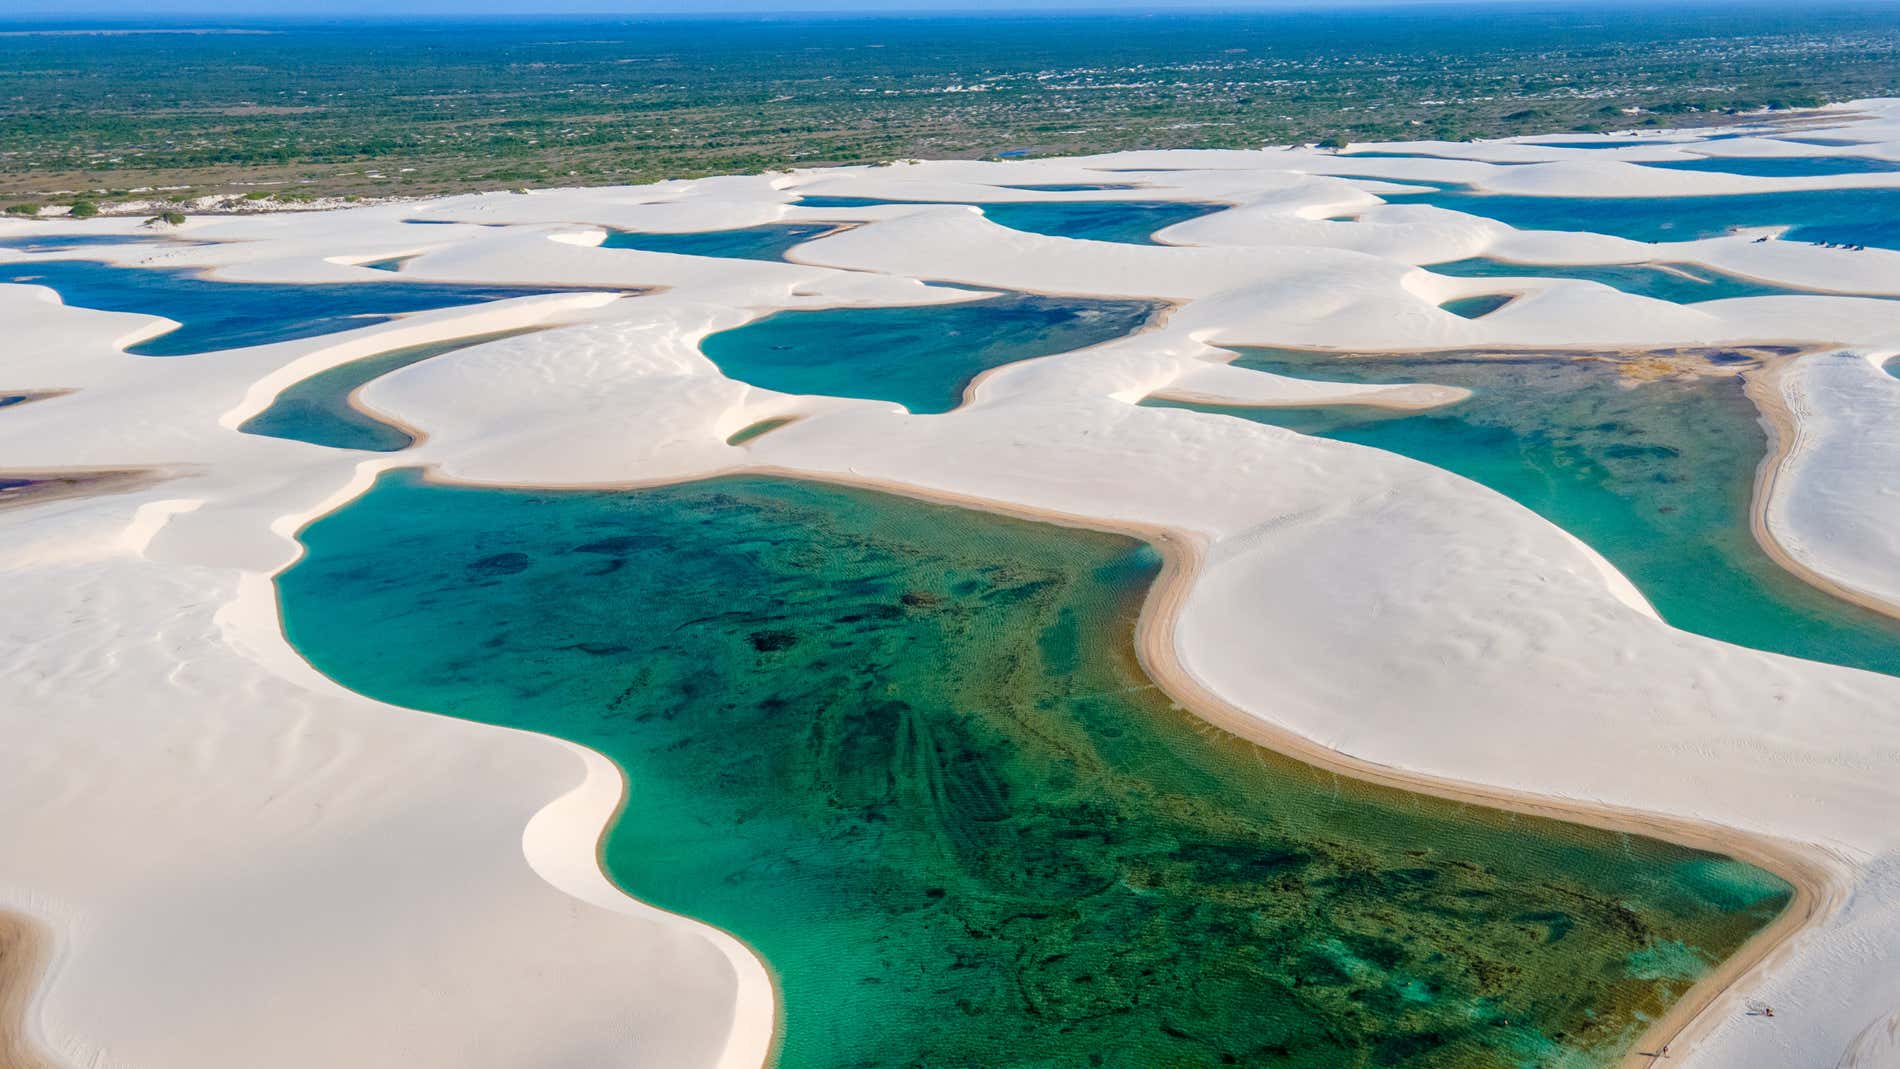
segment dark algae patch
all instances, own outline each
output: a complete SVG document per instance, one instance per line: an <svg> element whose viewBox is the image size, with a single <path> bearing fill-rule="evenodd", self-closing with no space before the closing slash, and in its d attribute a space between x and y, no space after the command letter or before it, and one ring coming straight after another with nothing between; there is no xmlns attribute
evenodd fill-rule
<svg viewBox="0 0 1900 1069"><path fill-rule="evenodd" d="M780 417L757 421L742 428L725 439L728 446L739 446L792 423L796 417Z"/></svg>
<svg viewBox="0 0 1900 1069"><path fill-rule="evenodd" d="M601 854L611 877L635 896L732 931L761 953L782 986L780 1066L1409 1066L1470 1068L1610 1065L1664 1006L1779 912L1789 888L1751 866L1660 842L1448 803L1341 779L1228 736L1177 707L1143 675L1132 652L1136 616L1161 562L1146 544L863 491L780 479L734 477L626 493L446 487L399 471L302 534L308 553L279 579L287 636L321 671L379 700L558 735L600 750L627 772L628 796Z"/></svg>

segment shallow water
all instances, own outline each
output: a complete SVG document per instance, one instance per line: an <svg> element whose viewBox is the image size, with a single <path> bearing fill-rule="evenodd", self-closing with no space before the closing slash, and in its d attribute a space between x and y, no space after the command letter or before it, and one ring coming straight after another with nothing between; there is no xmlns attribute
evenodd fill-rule
<svg viewBox="0 0 1900 1069"><path fill-rule="evenodd" d="M1161 229L1228 208L1226 204L1191 202L1129 200L1125 201L1059 201L992 203L972 202L987 218L1003 227L1050 236L1131 244L1158 244L1152 236ZM872 198L809 196L794 202L802 208L855 208L895 204L954 203L880 200Z"/></svg>
<svg viewBox="0 0 1900 1069"><path fill-rule="evenodd" d="M1138 189L1140 186L1124 183L1054 183L1050 184L1026 184L1004 185L999 188L1027 191L1050 192L1082 192Z"/></svg>
<svg viewBox="0 0 1900 1069"><path fill-rule="evenodd" d="M391 372L450 352L529 331L507 331L407 347L354 360L303 379L282 390L268 407L238 427L244 433L300 441L322 446L384 452L400 451L414 444L415 438L402 428L385 422L350 404L350 396L364 385Z"/></svg>
<svg viewBox="0 0 1900 1069"><path fill-rule="evenodd" d="M1512 294L1487 294L1454 299L1442 303L1439 307L1445 311L1462 318L1476 320L1499 310L1517 298Z"/></svg>
<svg viewBox="0 0 1900 1069"><path fill-rule="evenodd" d="M403 313L551 292L550 288L527 288L402 281L312 284L225 282L176 269L122 267L80 259L0 264L0 283L23 283L52 287L69 306L161 316L180 322L180 327L125 349L129 353L152 356L178 356L285 341L373 325Z"/></svg>
<svg viewBox="0 0 1900 1069"><path fill-rule="evenodd" d="M1815 190L1739 195L1638 198L1630 197L1598 198L1479 193L1465 186L1414 194L1377 194L1392 204L1425 204L1497 220L1517 229L1596 232L1647 242L1689 241L1724 235L1740 228L1790 227L1780 240L1851 244L1900 249L1900 188Z"/></svg>
<svg viewBox="0 0 1900 1069"><path fill-rule="evenodd" d="M1690 160L1659 162L1646 162L1641 165L1662 169L1767 177L1801 177L1893 172L1900 171L1900 162L1868 157L1834 156L1830 157L1709 157Z"/></svg>
<svg viewBox="0 0 1900 1069"><path fill-rule="evenodd" d="M958 406L969 383L984 371L1021 360L1075 350L1121 337L1139 330L1160 306L1152 302L1007 294L991 298L948 305L784 311L702 340L700 349L731 378L785 393L854 397L897 402L915 414L944 413Z"/></svg>
<svg viewBox="0 0 1900 1069"><path fill-rule="evenodd" d="M182 245L191 245L200 243L179 240L169 235L159 234L132 235L120 234L61 234L53 233L0 239L0 249L24 252L48 252L69 251L91 247L148 244L166 242Z"/></svg>
<svg viewBox="0 0 1900 1069"><path fill-rule="evenodd" d="M1779 911L1787 887L1750 866L1648 840L1463 807L1341 780L1243 743L1175 708L1133 661L1132 628L1159 559L1136 541L785 479L729 478L635 492L543 492L434 486L401 471L302 533L308 553L279 579L287 636L317 668L379 700L558 735L601 750L627 773L627 798L601 852L611 878L638 897L735 932L771 963L783 995L781 1066L1192 1065L1507 1067L1607 1065L1662 1004Z"/></svg>
<svg viewBox="0 0 1900 1069"><path fill-rule="evenodd" d="M1683 304L1733 298L1779 295L1812 295L1814 291L1791 289L1719 272L1696 264L1536 265L1480 257L1425 266L1425 271L1458 277L1508 277L1569 278L1597 282L1628 293Z"/></svg>
<svg viewBox="0 0 1900 1069"><path fill-rule="evenodd" d="M1457 473L1511 497L1588 543L1627 576L1671 625L1757 649L1900 675L1900 623L1827 595L1781 568L1761 550L1749 527L1754 475L1769 446L1767 436L1739 378L1732 375L1649 382L1632 387L1616 363L1598 359L1409 357L1340 358L1286 350L1243 350L1235 365L1303 378L1375 383L1427 381L1472 389L1475 396L1452 406L1409 415L1354 405L1277 409L1143 402L1217 412L1399 453Z"/></svg>
<svg viewBox="0 0 1900 1069"><path fill-rule="evenodd" d="M843 225L835 223L783 223L720 231L685 233L658 233L631 231L612 231L602 243L602 248L624 248L658 252L711 257L782 261L791 248L841 230Z"/></svg>

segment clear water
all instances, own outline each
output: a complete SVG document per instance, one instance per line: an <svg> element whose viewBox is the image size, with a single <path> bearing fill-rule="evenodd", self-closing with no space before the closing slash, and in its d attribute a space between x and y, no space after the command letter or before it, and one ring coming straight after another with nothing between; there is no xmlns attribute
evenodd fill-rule
<svg viewBox="0 0 1900 1069"><path fill-rule="evenodd" d="M1158 245L1152 235L1167 227L1228 208L1226 204L1132 200L1128 201L1069 201L998 203L973 203L987 218L1001 226L1049 236L1130 244ZM959 203L899 201L852 197L809 196L798 199L797 206L812 208L856 208L895 204L934 203Z"/></svg>
<svg viewBox="0 0 1900 1069"><path fill-rule="evenodd" d="M943 413L957 407L971 381L986 370L1022 360L1074 350L1122 337L1141 329L1160 305L1150 302L1009 294L951 305L784 311L702 340L701 349L728 377L779 392L853 397L896 402L916 414Z"/></svg>
<svg viewBox="0 0 1900 1069"><path fill-rule="evenodd" d="M1774 139L1787 142L1826 147L1849 147L1875 144L1875 142L1851 138L1829 137L1809 137L1785 136Z"/></svg>
<svg viewBox="0 0 1900 1069"><path fill-rule="evenodd" d="M397 452L414 444L415 438L402 428L382 421L350 404L350 397L362 386L393 371L450 352L530 331L509 331L407 347L351 361L296 382L279 393L270 406L238 427L244 433L300 441L327 447L383 452Z"/></svg>
<svg viewBox="0 0 1900 1069"><path fill-rule="evenodd" d="M602 244L603 248L626 248L657 252L710 257L781 261L791 248L836 232L845 228L838 223L788 223L765 225L732 230L690 233L654 233L631 231L612 231Z"/></svg>
<svg viewBox="0 0 1900 1069"><path fill-rule="evenodd" d="M217 281L185 270L123 267L77 259L0 264L0 282L50 286L69 306L161 316L180 322L180 327L127 348L128 353L152 356L178 356L292 340L377 324L404 313L551 292L547 289L401 281L362 283L294 284Z"/></svg>
<svg viewBox="0 0 1900 1069"><path fill-rule="evenodd" d="M1900 188L1816 190L1739 195L1638 198L1597 198L1479 193L1465 186L1415 194L1380 194L1382 200L1395 204L1426 204L1500 221L1517 229L1596 232L1649 242L1697 240L1726 234L1740 228L1789 227L1782 240L1851 244L1900 249Z"/></svg>
<svg viewBox="0 0 1900 1069"><path fill-rule="evenodd" d="M1630 579L1670 624L1717 639L1798 657L1900 675L1900 623L1824 594L1785 571L1761 550L1750 528L1754 475L1768 448L1768 437L1736 374L1712 366L1704 376L1640 382L1629 373L1642 369L1604 359L1553 357L1380 356L1343 358L1289 350L1245 349L1235 365L1297 377L1375 383L1428 381L1472 389L1471 399L1443 408L1409 415L1355 405L1278 409L1143 402L1225 414L1399 453L1471 478L1527 506L1591 545Z"/></svg>
<svg viewBox="0 0 1900 1069"><path fill-rule="evenodd" d="M1511 303L1516 297L1511 294L1487 294L1449 300L1439 305L1443 310L1466 319L1478 319L1488 315Z"/></svg>
<svg viewBox="0 0 1900 1069"><path fill-rule="evenodd" d="M30 236L0 239L0 249L28 252L48 252L71 251L91 247L170 242L177 244L198 244L194 242L178 241L168 235L39 234Z"/></svg>
<svg viewBox="0 0 1900 1069"><path fill-rule="evenodd" d="M1372 150L1362 151L1354 151L1338 154L1337 158L1344 159L1409 159L1470 161L1471 157L1442 153L1432 153ZM1532 161L1506 161L1482 160L1492 166L1527 166Z"/></svg>
<svg viewBox="0 0 1900 1069"><path fill-rule="evenodd" d="M1511 277L1566 278L1593 281L1628 293L1683 304L1722 299L1777 295L1811 295L1813 291L1791 289L1718 272L1701 265L1685 264L1536 265L1480 257L1426 266L1430 272L1459 277Z"/></svg>
<svg viewBox="0 0 1900 1069"><path fill-rule="evenodd" d="M1875 157L1710 157L1690 160L1646 163L1642 165L1662 169L1767 177L1801 177L1893 172L1900 171L1900 163Z"/></svg>
<svg viewBox="0 0 1900 1069"><path fill-rule="evenodd" d="M1788 888L1750 866L1662 843L1445 803L1339 779L1236 740L1174 707L1133 659L1132 629L1159 560L1148 547L1124 538L1012 520L875 493L781 480L730 478L631 493L445 488L402 471L302 533L308 553L279 580L286 634L314 665L345 685L385 701L558 735L598 749L626 771L628 795L600 854L610 876L635 896L735 932L771 964L783 995L781 1067L974 1066L1580 1067L1610 1065L1649 1017L1779 911Z"/></svg>
<svg viewBox="0 0 1900 1069"><path fill-rule="evenodd" d="M1048 192L1081 192L1137 189L1139 186L1123 183L1058 183L1054 184L1028 184L1006 185L999 187L1016 190Z"/></svg>

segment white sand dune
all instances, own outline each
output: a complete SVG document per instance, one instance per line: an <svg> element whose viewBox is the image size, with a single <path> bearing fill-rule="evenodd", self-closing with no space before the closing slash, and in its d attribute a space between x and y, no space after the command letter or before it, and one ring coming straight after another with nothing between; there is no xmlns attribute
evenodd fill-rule
<svg viewBox="0 0 1900 1069"><path fill-rule="evenodd" d="M88 247L82 256L255 280L387 280L355 264L404 254L415 278L645 289L645 296L570 292L422 313L340 334L189 357L145 358L119 351L165 323L65 306L36 286L0 286L0 391L72 391L0 411L5 470L152 469L161 480L109 494L0 508L5 751L0 761L0 906L49 930L52 960L27 1017L29 1041L68 1066L754 1066L767 1055L774 1005L765 969L730 937L630 901L600 875L593 847L620 793L612 766L565 743L372 703L306 667L280 633L270 576L295 557L297 526L349 499L386 466L425 464L474 483L637 484L750 467L882 483L1004 507L1174 532L1200 560L1173 622L1171 661L1267 735L1319 758L1547 801L1586 817L1684 829L1801 858L1818 883L1808 927L1735 982L1674 1041L1672 1064L1722 1068L1892 1063L1900 948L1900 680L1738 648L1670 628L1596 552L1500 494L1405 458L1246 422L1131 403L1153 393L1254 404L1445 404L1455 390L1298 382L1225 366L1214 346L1252 343L1388 349L1654 347L1788 341L1814 347L1774 378L1794 425L1763 513L1766 530L1801 570L1868 600L1900 605L1900 385L1867 355L1900 352L1900 305L1850 296L1748 298L1681 307L1570 279L1452 279L1415 266L1482 254L1542 263L1696 262L1794 286L1900 294L1900 257L1726 237L1656 246L1586 234L1530 233L1432 208L1381 206L1367 186L1319 172L1458 180L1534 193L1628 193L1635 159L1681 158L1686 134L1610 151L1511 143L1430 147L1471 160L1362 159L1303 150L1126 153L1076 160L928 163L606 189L470 196L333 213L191 220L181 234L212 245ZM728 379L698 351L699 339L781 309L974 300L929 283L1172 301L1164 321L1137 336L984 374L955 413L917 417L890 403L781 395ZM530 325L558 328L472 346L375 380L361 400L425 436L411 451L379 456L240 434L234 429L291 382L373 351ZM1158 247L1075 241L1008 230L955 203L820 210L789 205L798 193L936 200L1205 199L1234 207L1169 229ZM605 227L686 231L813 218L862 223L771 264L597 248ZM1644 193L1900 185L1900 175L1785 180L1657 171ZM1840 108L1836 127L1900 159L1900 102ZM1499 291L1523 296L1477 321L1443 312L1444 300ZM998 186L1096 181L1146 183L1137 190L1052 195ZM794 414L802 419L738 448L724 440L749 422ZM1777 154L1826 155L1840 150L1773 141ZM1774 1019L1741 1015L1743 997L1772 1002ZM0 237L56 229L43 222L0 227Z"/></svg>

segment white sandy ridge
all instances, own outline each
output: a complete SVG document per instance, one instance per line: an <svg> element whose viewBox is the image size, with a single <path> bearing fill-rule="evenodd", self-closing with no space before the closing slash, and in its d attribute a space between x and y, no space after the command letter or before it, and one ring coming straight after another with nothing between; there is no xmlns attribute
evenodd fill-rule
<svg viewBox="0 0 1900 1069"><path fill-rule="evenodd" d="M8 470L157 467L172 477L142 490L0 510L7 700L0 709L0 903L51 928L54 958L29 1017L33 1040L62 1063L103 1066L751 1066L765 1058L774 1010L765 970L730 937L626 899L597 870L594 844L620 793L611 765L562 742L384 706L344 691L305 666L281 635L270 576L294 558L297 525L346 501L387 465L430 464L467 481L548 485L651 482L757 465L1181 532L1205 550L1173 635L1181 666L1212 691L1267 723L1364 762L1572 803L1665 815L1801 846L1845 893L1732 995L1772 1001L1776 1018L1742 1017L1731 998L1706 1013L1671 1064L1727 1068L1890 1063L1900 948L1900 680L1737 648L1669 628L1599 556L1537 516L1480 486L1400 457L1227 418L1133 405L1151 393L1258 403L1440 404L1455 390L1315 385L1222 366L1216 344L1401 348L1721 345L1786 339L1849 350L1802 358L1777 379L1799 428L1765 513L1775 537L1803 569L1873 600L1900 601L1899 384L1874 362L1900 346L1894 303L1843 296L1753 298L1682 307L1568 279L1449 279L1416 266L1482 254L1534 262L1697 262L1793 285L1900 295L1900 256L1733 238L1655 246L1586 234L1529 234L1453 212L1379 205L1370 185L1321 172L1446 179L1529 192L1625 191L1635 161L1704 150L1678 137L1620 150L1562 150L1528 142L1410 147L1468 160L1366 159L1306 151L1129 153L1075 160L931 163L606 189L463 197L334 213L193 220L181 235L219 245L89 247L82 255L254 280L387 279L355 264L402 255L417 278L653 289L648 295L558 294L424 313L342 334L191 357L127 357L119 348L163 324L64 306L34 286L0 286L0 391L73 391L0 411L0 451ZM989 373L954 414L918 417L888 403L779 395L727 379L697 349L701 337L781 309L973 299L924 282L1174 301L1164 324L1131 338ZM566 325L438 356L370 384L362 400L427 435L415 449L386 457L243 435L234 428L297 379L373 351L532 324ZM1164 231L1165 246L1112 245L1024 234L953 203L819 210L790 203L800 192L929 200L1077 199L999 186L1104 181L1144 184L1087 198L1215 200L1234 207ZM799 248L789 265L595 248L606 227L688 231L810 219L863 224ZM1899 184L1897 176L1782 180L1659 171L1678 194ZM1900 159L1900 104L1865 101L1841 112L1841 129ZM1507 290L1523 297L1479 321L1442 312L1443 300ZM724 439L752 421L789 414L805 418L739 448ZM1838 153L1775 140L1775 153Z"/></svg>

